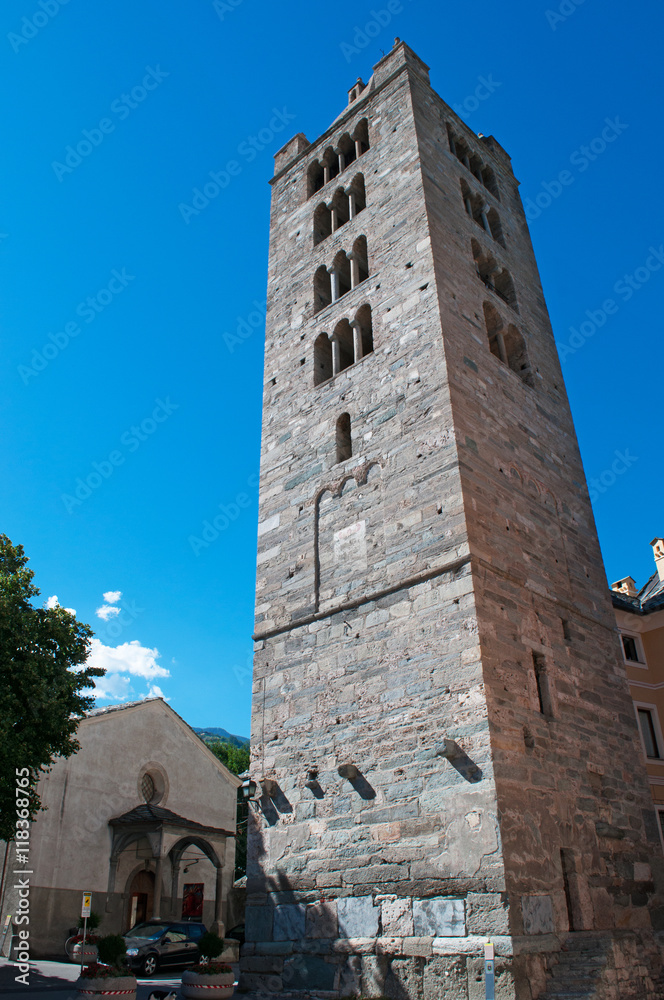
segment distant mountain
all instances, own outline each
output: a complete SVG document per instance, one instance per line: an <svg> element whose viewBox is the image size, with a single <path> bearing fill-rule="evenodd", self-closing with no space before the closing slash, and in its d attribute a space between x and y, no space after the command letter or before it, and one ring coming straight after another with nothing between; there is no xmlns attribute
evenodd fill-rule
<svg viewBox="0 0 664 1000"><path fill-rule="evenodd" d="M249 738L234 735L221 728L212 727L206 728L192 727L202 740L207 743L220 741L229 743L235 746L245 746L249 744Z"/></svg>

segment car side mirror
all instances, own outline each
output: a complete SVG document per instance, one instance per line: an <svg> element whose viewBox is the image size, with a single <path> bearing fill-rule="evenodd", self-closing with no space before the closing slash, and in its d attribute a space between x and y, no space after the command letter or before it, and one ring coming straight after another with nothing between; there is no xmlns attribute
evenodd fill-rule
<svg viewBox="0 0 664 1000"><path fill-rule="evenodd" d="M171 938L167 935L162 938L162 944L167 944L172 943L172 942Z"/></svg>

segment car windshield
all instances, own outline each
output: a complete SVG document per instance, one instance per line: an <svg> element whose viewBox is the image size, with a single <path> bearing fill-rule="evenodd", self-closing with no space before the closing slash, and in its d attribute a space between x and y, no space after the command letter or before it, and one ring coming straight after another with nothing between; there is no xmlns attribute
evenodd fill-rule
<svg viewBox="0 0 664 1000"><path fill-rule="evenodd" d="M126 937L136 938L140 938L148 940L155 940L160 937L165 932L166 928L163 924L149 923L144 923L138 925L127 932Z"/></svg>

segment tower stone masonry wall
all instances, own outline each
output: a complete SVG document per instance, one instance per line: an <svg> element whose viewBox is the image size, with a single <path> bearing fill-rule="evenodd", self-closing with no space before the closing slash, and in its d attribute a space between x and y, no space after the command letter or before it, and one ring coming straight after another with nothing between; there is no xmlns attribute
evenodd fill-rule
<svg viewBox="0 0 664 1000"><path fill-rule="evenodd" d="M509 157L495 140L475 137L429 86L427 67L401 42L375 68L371 83L315 144L298 135L277 155L271 218L257 577L251 776L262 780L263 794L250 816L244 987L368 996L483 998L483 943L489 935L497 946L497 996L532 1000L542 994L564 939L600 935L604 951L597 997L659 997L662 854L645 776L636 772L638 740L579 452L527 226ZM374 350L320 384L314 385L315 343L370 307ZM367 240L369 277L315 312L314 276L357 247L360 236ZM308 167L366 119L370 147L308 198ZM313 213L360 174L367 206L315 245ZM464 145L496 176L496 195L455 155ZM336 428L340 415L349 414L353 455L338 462ZM511 274L517 303L508 304L495 276L504 268ZM482 222L467 214L467 194L482 203ZM474 259L479 251L494 269L479 276ZM484 228L488 214L503 230ZM521 342L516 363L507 348Z"/></svg>

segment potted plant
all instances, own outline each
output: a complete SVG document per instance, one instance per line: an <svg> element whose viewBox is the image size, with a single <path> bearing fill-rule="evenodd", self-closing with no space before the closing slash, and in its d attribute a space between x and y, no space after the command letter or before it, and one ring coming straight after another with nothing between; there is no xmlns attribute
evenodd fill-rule
<svg viewBox="0 0 664 1000"><path fill-rule="evenodd" d="M234 991L235 976L231 967L223 962L215 961L224 949L224 943L218 935L208 932L199 939L198 948L201 957L201 961L182 974L182 997L186 1000L223 1000L232 996Z"/></svg>
<svg viewBox="0 0 664 1000"><path fill-rule="evenodd" d="M83 968L77 983L78 991L78 1000L94 1000L99 995L126 1000L136 1000L137 980L126 967L126 946L122 935L109 935L98 939L97 946L99 960Z"/></svg>
<svg viewBox="0 0 664 1000"><path fill-rule="evenodd" d="M87 919L87 924L84 951L81 956L81 947L83 943L83 929L84 923L83 918L78 918L78 928L65 944L65 949L67 956L71 961L80 964L83 960L83 964L96 961L98 956L96 945L99 937L95 932L102 920L97 913L92 912Z"/></svg>

